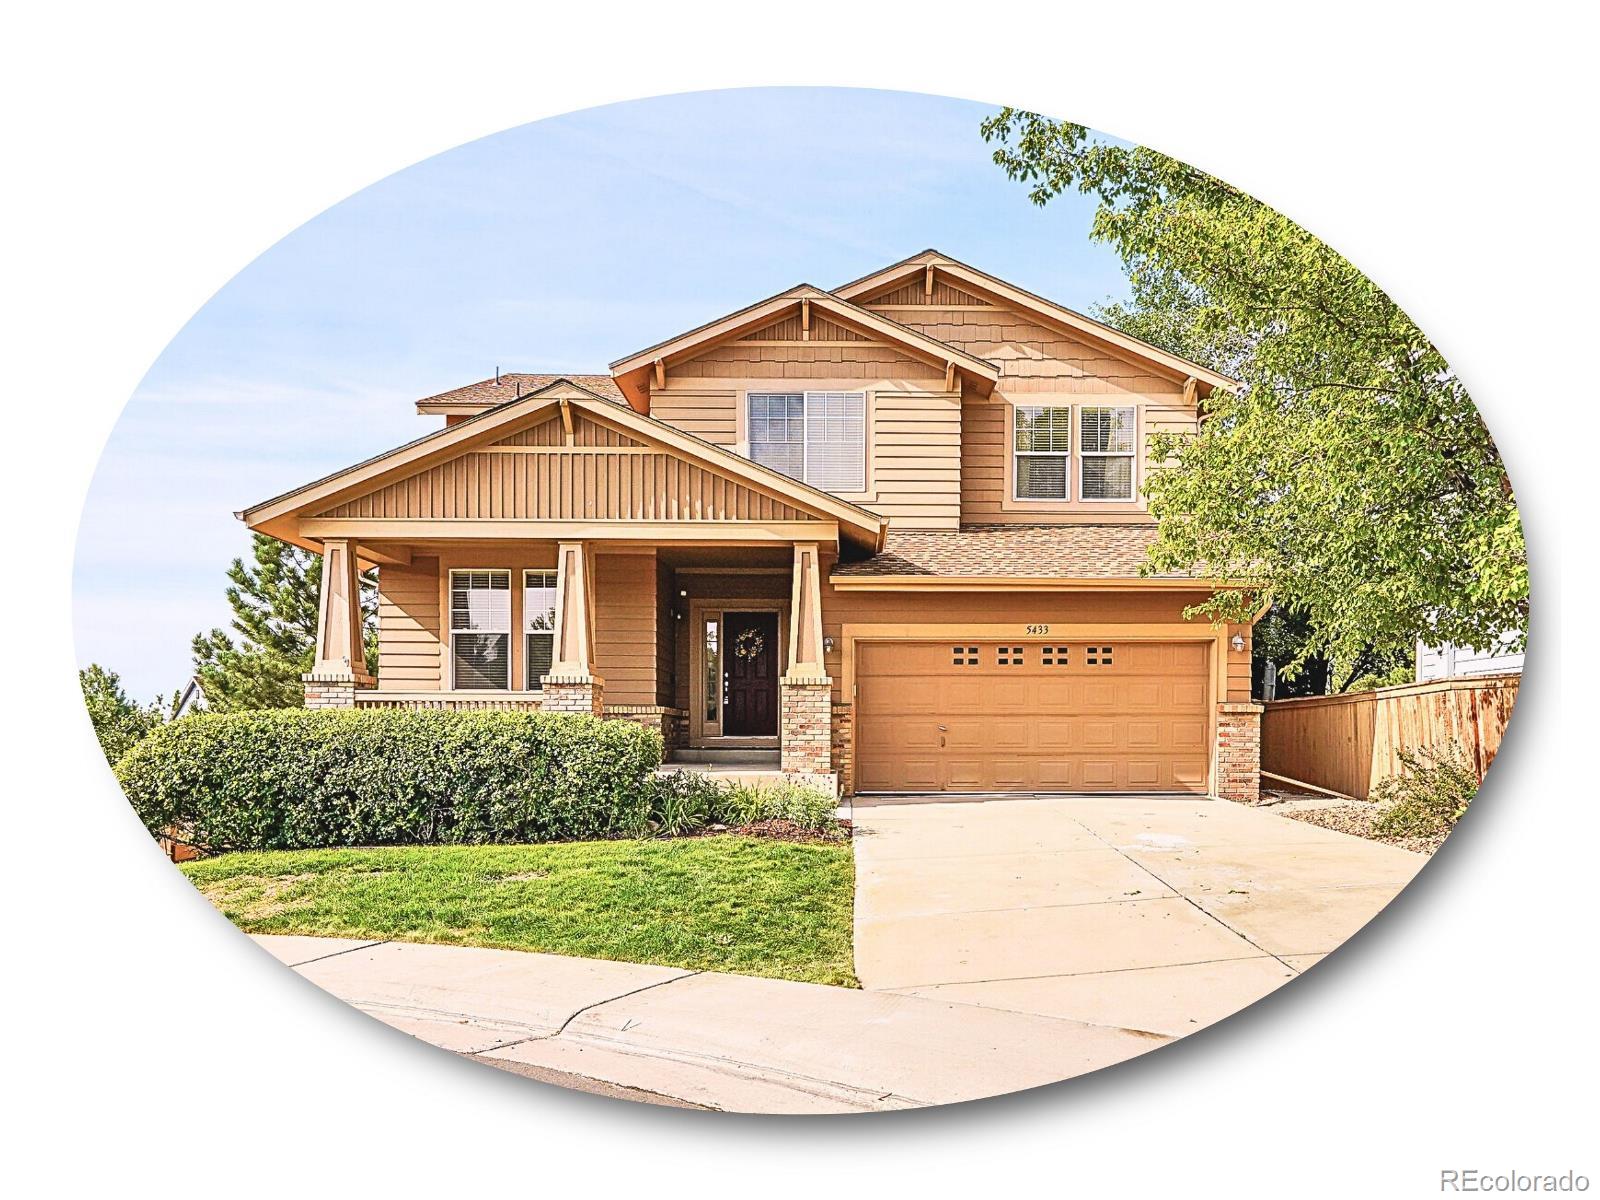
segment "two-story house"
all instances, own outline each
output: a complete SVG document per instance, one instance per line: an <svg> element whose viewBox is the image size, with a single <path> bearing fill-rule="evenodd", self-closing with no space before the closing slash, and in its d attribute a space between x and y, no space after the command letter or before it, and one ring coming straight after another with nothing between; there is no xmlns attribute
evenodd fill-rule
<svg viewBox="0 0 1600 1200"><path fill-rule="evenodd" d="M1259 708L1250 702L1250 628L1184 619L1183 610L1211 593L1215 581L1140 573L1155 528L1141 497L1153 432L1195 430L1208 396L1230 380L930 250L830 291L804 284L615 361L607 375L505 375L416 402L445 425L413 442L241 512L249 528L325 555L317 663L306 679L307 704L444 708L537 707L631 719L660 729L671 755L703 761L757 755L786 772L832 776L846 792L1209 792L1247 800L1257 797ZM376 564L380 594L378 679L364 674L357 572Z"/></svg>

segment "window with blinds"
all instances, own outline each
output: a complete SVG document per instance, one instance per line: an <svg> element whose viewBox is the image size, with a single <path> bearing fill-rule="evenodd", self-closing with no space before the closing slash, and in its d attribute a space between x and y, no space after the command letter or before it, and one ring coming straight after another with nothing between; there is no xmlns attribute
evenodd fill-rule
<svg viewBox="0 0 1600 1200"><path fill-rule="evenodd" d="M1065 500L1069 498L1069 485L1071 441L1071 408L1019 405L1014 407L1014 498L1020 500Z"/></svg>
<svg viewBox="0 0 1600 1200"><path fill-rule="evenodd" d="M525 656L524 661L525 689L532 691L542 690L542 677L549 673L553 658L556 598L556 572L529 570L524 572L524 606Z"/></svg>
<svg viewBox="0 0 1600 1200"><path fill-rule="evenodd" d="M747 426L751 460L826 491L850 493L866 490L866 429L864 392L798 392L794 393L751 393L748 397Z"/></svg>
<svg viewBox="0 0 1600 1200"><path fill-rule="evenodd" d="M511 598L509 571L487 571L451 570L450 575L450 638L452 665L452 687L460 689L509 689L509 655Z"/></svg>
<svg viewBox="0 0 1600 1200"><path fill-rule="evenodd" d="M1125 501L1134 499L1136 428L1136 409L1132 407L1086 407L1080 408L1081 499L1088 501L1103 500Z"/></svg>

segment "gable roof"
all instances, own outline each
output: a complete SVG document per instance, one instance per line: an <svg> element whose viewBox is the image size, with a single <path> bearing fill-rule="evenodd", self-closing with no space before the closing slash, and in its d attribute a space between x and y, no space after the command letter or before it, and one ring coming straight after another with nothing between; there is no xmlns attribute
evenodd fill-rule
<svg viewBox="0 0 1600 1200"><path fill-rule="evenodd" d="M861 302L931 268L964 286L1064 327L1085 338L1158 367L1183 379L1193 376L1206 394L1216 388L1231 390L1241 386L1238 381L1116 329L1083 314L1031 293L931 248L836 288L834 294L844 300Z"/></svg>
<svg viewBox="0 0 1600 1200"><path fill-rule="evenodd" d="M881 546L888 519L626 407L566 378L559 378L520 399L503 403L404 445L235 513L251 528L302 545L304 540L292 536L288 524L351 497L371 491L493 442L530 425L546 410L570 403L680 455L727 475L749 481L794 503L797 508L852 531L856 542L873 549Z"/></svg>
<svg viewBox="0 0 1600 1200"><path fill-rule="evenodd" d="M658 362L664 367L705 352L713 346L748 333L808 304L838 323L897 344L913 356L945 366L950 365L971 380L982 394L987 394L999 379L1000 369L994 364L810 284L801 284L611 363L612 375L625 398L638 411L648 410L650 374Z"/></svg>
<svg viewBox="0 0 1600 1200"><path fill-rule="evenodd" d="M502 373L494 377L417 400L416 409L419 414L472 415L483 410L533 394L554 383L565 380L597 395L620 404L627 403L610 375L598 374Z"/></svg>

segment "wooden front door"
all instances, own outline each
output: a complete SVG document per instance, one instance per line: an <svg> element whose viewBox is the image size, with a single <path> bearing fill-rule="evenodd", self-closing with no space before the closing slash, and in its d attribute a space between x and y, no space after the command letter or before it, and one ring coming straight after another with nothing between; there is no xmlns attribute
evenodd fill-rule
<svg viewBox="0 0 1600 1200"><path fill-rule="evenodd" d="M725 612L723 620L723 679L724 701L722 731L723 736L775 736L778 731L778 615L770 612Z"/></svg>

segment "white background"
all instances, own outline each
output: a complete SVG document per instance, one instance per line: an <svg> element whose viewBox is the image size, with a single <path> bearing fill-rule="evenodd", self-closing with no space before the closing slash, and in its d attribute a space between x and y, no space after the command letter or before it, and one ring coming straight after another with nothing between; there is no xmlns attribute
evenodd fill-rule
<svg viewBox="0 0 1600 1200"><path fill-rule="evenodd" d="M34 4L10 11L3 48L4 548L6 870L4 937L9 1166L36 1191L125 1194L160 1185L245 1195L346 1193L461 1194L492 1186L553 1195L640 1190L774 1196L913 1191L942 1196L1024 1186L1052 1195L1436 1195L1440 1167L1600 1172L1593 1137L1596 787L1593 620L1595 375L1592 90L1576 5L1469 6L1222 4L1066 4L622 5L310 4ZM1381 920L1305 979L1227 1023L1120 1069L1043 1091L963 1107L894 1116L795 1121L658 1110L544 1088L411 1044L283 972L231 930L151 848L103 766L76 694L67 597L73 537L91 469L126 396L179 326L234 272L300 223L369 182L483 133L592 104L680 90L777 83L887 86L1028 105L1192 160L1298 218L1373 274L1444 348L1498 434L1522 502L1535 569L1534 649L1511 737L1477 806L1437 860ZM1561 575L1575 625L1568 680L1561 680Z"/></svg>

